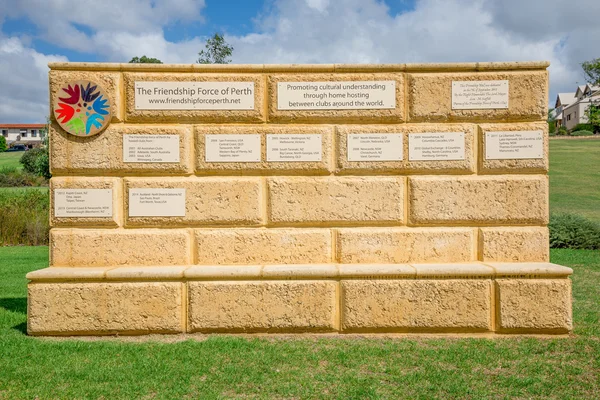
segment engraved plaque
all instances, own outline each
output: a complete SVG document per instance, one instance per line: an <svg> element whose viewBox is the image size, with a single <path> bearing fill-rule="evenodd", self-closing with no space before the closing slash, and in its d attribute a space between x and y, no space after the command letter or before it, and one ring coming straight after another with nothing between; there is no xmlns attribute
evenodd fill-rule
<svg viewBox="0 0 600 400"><path fill-rule="evenodd" d="M465 136L464 132L445 132L443 133L427 133L409 134L409 161L415 161L440 160L465 160Z"/></svg>
<svg viewBox="0 0 600 400"><path fill-rule="evenodd" d="M113 213L112 204L112 199L113 189L56 189L54 192L54 211L55 217L112 217Z"/></svg>
<svg viewBox="0 0 600 400"><path fill-rule="evenodd" d="M205 137L205 162L261 162L261 134L207 134Z"/></svg>
<svg viewBox="0 0 600 400"><path fill-rule="evenodd" d="M330 82L278 82L277 87L278 110L324 110L328 109L339 110L364 109L396 109L396 81L332 81Z"/></svg>
<svg viewBox="0 0 600 400"><path fill-rule="evenodd" d="M322 134L269 134L267 137L267 161L272 162L308 162L321 161L322 155Z"/></svg>
<svg viewBox="0 0 600 400"><path fill-rule="evenodd" d="M486 132L485 145L485 149L486 159L490 160L497 159L541 159L544 155L544 143L543 139L544 133L541 131L508 131Z"/></svg>
<svg viewBox="0 0 600 400"><path fill-rule="evenodd" d="M398 133L394 134L374 133L366 134L348 134L347 141L347 161L401 161L403 158L403 135Z"/></svg>
<svg viewBox="0 0 600 400"><path fill-rule="evenodd" d="M133 162L148 163L178 163L180 159L179 135L131 135L125 134L123 137L123 160L127 163Z"/></svg>
<svg viewBox="0 0 600 400"><path fill-rule="evenodd" d="M486 81L452 81L452 109L508 109L509 89L508 80L490 80Z"/></svg>
<svg viewBox="0 0 600 400"><path fill-rule="evenodd" d="M136 81L134 89L135 103L135 110L254 110L254 82L213 82L185 81L181 82L173 81Z"/></svg>
<svg viewBox="0 0 600 400"><path fill-rule="evenodd" d="M186 208L186 189L145 188L129 188L129 217L181 217L185 216Z"/></svg>

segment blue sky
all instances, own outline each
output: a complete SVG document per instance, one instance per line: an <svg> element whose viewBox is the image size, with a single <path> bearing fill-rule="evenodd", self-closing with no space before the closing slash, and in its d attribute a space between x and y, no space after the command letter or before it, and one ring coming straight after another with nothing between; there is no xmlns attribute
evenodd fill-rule
<svg viewBox="0 0 600 400"><path fill-rule="evenodd" d="M571 3L557 0L250 0L243 1L193 0L78 0L0 0L0 90L5 94L0 106L0 122L43 122L48 112L47 95L47 63L54 61L126 62L134 56L156 57L167 63L194 62L208 37L217 32L224 33L227 41L234 46L233 63L391 63L550 60L551 104L557 92L572 91L576 84L585 82L579 63L600 56L600 25L596 22L600 11L600 0L580 0Z"/></svg>

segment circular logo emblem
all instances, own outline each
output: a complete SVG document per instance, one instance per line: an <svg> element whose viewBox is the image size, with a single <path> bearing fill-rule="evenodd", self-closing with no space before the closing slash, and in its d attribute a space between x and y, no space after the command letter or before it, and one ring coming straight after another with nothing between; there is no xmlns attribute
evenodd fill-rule
<svg viewBox="0 0 600 400"><path fill-rule="evenodd" d="M55 117L60 126L67 132L73 135L80 136L90 136L98 134L107 127L111 119L110 104L109 98L104 90L96 83L89 81L76 81L68 83L60 89L54 102L54 109Z"/></svg>

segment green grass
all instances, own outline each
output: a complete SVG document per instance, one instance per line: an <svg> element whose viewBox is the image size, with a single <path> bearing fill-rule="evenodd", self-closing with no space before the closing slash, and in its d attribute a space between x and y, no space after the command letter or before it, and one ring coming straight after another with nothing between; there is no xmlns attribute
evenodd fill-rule
<svg viewBox="0 0 600 400"><path fill-rule="evenodd" d="M550 206L551 212L565 212L582 215L600 223L600 140L572 139L570 140L550 140Z"/></svg>
<svg viewBox="0 0 600 400"><path fill-rule="evenodd" d="M24 334L26 318L26 288L25 273L47 265L47 247L0 248L0 399L60 398L113 399L245 398L278 399L288 398L345 399L405 398L422 399L482 398L585 399L599 398L600 389L600 251L551 250L552 262L574 267L573 286L575 336L571 338L432 339L420 338L387 339L367 338L311 338L295 339L212 336L202 341L192 339L174 343L122 341L118 339L94 341L49 339L28 337Z"/></svg>
<svg viewBox="0 0 600 400"><path fill-rule="evenodd" d="M24 153L23 151L16 151L14 152L6 152L0 153L0 170L4 167L14 167L22 170L22 164L18 163L20 159Z"/></svg>

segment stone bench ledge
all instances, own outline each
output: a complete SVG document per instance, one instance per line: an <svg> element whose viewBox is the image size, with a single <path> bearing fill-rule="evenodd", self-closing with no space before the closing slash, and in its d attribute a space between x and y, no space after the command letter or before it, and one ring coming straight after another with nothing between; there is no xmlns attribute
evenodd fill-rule
<svg viewBox="0 0 600 400"><path fill-rule="evenodd" d="M215 281L232 280L326 279L469 279L524 278L566 278L574 272L571 268L549 263L488 263L475 262L469 263L417 264L298 264L276 265L229 265L151 266L75 267L51 267L31 272L25 276L31 281L157 281L180 280L211 280Z"/></svg>
<svg viewBox="0 0 600 400"><path fill-rule="evenodd" d="M543 278L560 277L567 277L573 274L573 270L571 268L551 263L542 262L516 263L504 263L489 262L484 263L494 268L496 278L507 277L532 278L539 277Z"/></svg>

